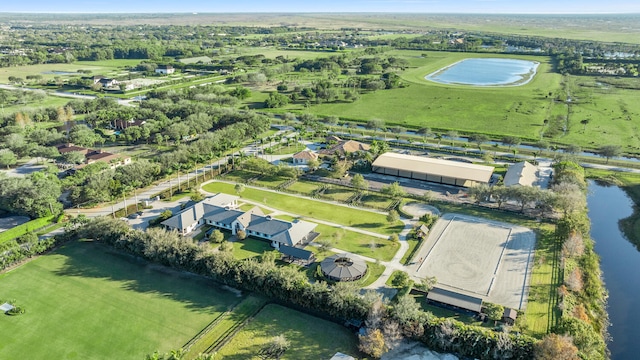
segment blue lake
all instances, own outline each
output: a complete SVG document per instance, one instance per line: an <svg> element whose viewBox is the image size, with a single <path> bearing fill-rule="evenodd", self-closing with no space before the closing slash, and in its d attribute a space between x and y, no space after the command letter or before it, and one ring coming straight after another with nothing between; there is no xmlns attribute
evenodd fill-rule
<svg viewBox="0 0 640 360"><path fill-rule="evenodd" d="M533 78L539 63L532 61L498 58L471 58L460 61L426 76L425 79L435 82L446 84L456 84L480 86L504 86L509 85L514 86L526 84Z"/></svg>

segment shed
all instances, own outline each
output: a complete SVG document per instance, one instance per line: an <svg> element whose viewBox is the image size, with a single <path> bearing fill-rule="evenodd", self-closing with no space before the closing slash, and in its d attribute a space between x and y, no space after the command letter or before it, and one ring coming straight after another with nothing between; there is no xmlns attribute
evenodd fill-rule
<svg viewBox="0 0 640 360"><path fill-rule="evenodd" d="M515 309L507 308L505 306L502 319L506 324L512 325L514 324L518 314L516 310Z"/></svg>
<svg viewBox="0 0 640 360"><path fill-rule="evenodd" d="M480 298L436 287L433 287L427 295L427 299L430 301L458 308L475 312L480 314L483 300Z"/></svg>
<svg viewBox="0 0 640 360"><path fill-rule="evenodd" d="M279 251L283 254L283 258L288 261L301 263L301 264L306 266L315 261L315 255L313 252L299 248L289 246L285 245L279 245Z"/></svg>
<svg viewBox="0 0 640 360"><path fill-rule="evenodd" d="M457 186L472 187L479 184L487 184L491 178L494 168L490 166L479 165L447 160L431 158L420 156L392 153L386 153L379 156L372 164L372 170L377 173L407 178Z"/></svg>

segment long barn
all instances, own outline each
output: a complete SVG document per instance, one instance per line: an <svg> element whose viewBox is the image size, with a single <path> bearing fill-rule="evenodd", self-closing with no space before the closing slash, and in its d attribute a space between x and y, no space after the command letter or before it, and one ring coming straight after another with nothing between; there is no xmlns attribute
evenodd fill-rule
<svg viewBox="0 0 640 360"><path fill-rule="evenodd" d="M447 160L429 158L420 156L408 155L393 153L386 153L381 155L373 162L372 167L373 172L389 175L444 184L467 187L472 187L479 184L488 183L493 173L494 168L490 166L479 165Z"/></svg>

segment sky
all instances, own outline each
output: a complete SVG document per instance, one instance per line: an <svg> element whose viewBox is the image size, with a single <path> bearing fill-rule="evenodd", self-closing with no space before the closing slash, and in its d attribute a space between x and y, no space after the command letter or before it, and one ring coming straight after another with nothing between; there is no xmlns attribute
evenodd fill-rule
<svg viewBox="0 0 640 360"><path fill-rule="evenodd" d="M410 13L640 13L640 0L613 0L609 1L597 0L222 0L155 0L151 1L139 0L27 0L18 1L0 0L0 12L79 13L131 13L144 12L148 13L169 12L211 12L215 13L242 12L387 12Z"/></svg>

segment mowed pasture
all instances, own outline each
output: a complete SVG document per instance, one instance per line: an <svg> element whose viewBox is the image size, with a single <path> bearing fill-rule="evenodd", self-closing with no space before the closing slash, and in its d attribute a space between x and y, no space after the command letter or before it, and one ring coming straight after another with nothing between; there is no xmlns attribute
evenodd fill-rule
<svg viewBox="0 0 640 360"><path fill-rule="evenodd" d="M157 350L163 352L179 348L232 305L242 300L233 294L219 289L206 279L178 272L156 265L140 261L93 242L72 242L48 255L43 256L0 276L0 296L6 299L13 299L27 310L20 316L0 316L0 359L141 359Z"/></svg>
<svg viewBox="0 0 640 360"><path fill-rule="evenodd" d="M640 128L632 121L640 115L640 102L635 101L640 91L602 84L598 76L563 76L553 71L553 65L550 57L481 53L456 53L403 50L392 50L384 54L406 59L411 67L398 73L407 87L365 93L355 102L342 101L311 106L308 110L301 109L300 104L290 105L288 109L309 111L319 116L335 115L343 119L365 122L374 119L382 119L387 127L398 125L416 129L426 127L442 132L453 130L463 133L484 133L498 139L507 135L520 137L529 142L535 142L543 137L552 142L565 145L573 144L588 148L595 149L604 144L617 144L630 151L640 151ZM519 86L489 87L438 84L424 79L425 76L466 58L508 58L535 61L540 63L535 76L530 83ZM582 123L586 118L588 122L586 128Z"/></svg>
<svg viewBox="0 0 640 360"><path fill-rule="evenodd" d="M275 209L290 212L303 217L309 217L311 222L315 219L328 221L343 225L350 226L378 233L384 235L389 235L400 232L403 228L403 224L399 221L390 225L386 219L386 215L365 210L318 201L280 193L247 187L240 195L243 198L264 204ZM208 192L213 193L223 192L229 194L236 194L233 183L212 182L203 186L202 189Z"/></svg>
<svg viewBox="0 0 640 360"><path fill-rule="evenodd" d="M76 63L68 64L50 64L28 65L12 67L0 68L0 83L9 83L8 77L12 76L24 79L29 75L42 75L44 80L49 80L59 76L63 78L67 78L70 76L90 76L88 75L79 73L72 75L57 75L50 72L56 72L75 73L79 70L90 70L95 75L99 75L103 72L111 71L115 68L102 65L94 64L91 62L86 62L81 64Z"/></svg>
<svg viewBox="0 0 640 360"><path fill-rule="evenodd" d="M261 359L258 355L261 348L275 336L282 335L290 342L290 346L280 359L328 359L338 352L342 352L354 356L359 355L356 336L343 326L274 304L269 304L262 310L226 345L217 352L216 359Z"/></svg>

